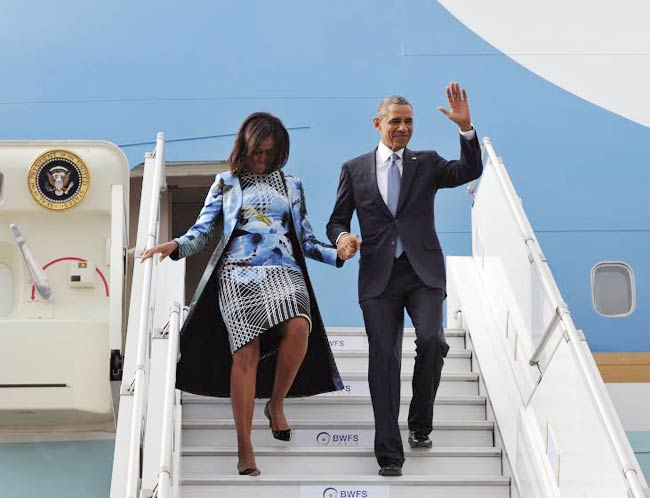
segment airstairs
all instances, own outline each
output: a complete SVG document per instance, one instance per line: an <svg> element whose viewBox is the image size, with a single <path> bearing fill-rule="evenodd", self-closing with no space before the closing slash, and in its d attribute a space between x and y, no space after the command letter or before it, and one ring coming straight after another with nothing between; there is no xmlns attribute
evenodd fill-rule
<svg viewBox="0 0 650 498"><path fill-rule="evenodd" d="M414 332L408 329L404 335L400 420L406 455L403 477L390 479L377 476L378 467L372 450L374 433L371 401L367 385L367 343L363 329L332 329L328 333L345 387L340 393L285 401L285 410L294 430L292 443L283 443L273 439L263 414L263 401L256 404L253 434L258 466L262 469L262 476L248 480L233 476L236 462L235 432L229 400L182 395L181 496L196 498L212 496L244 497L255 496L300 497L304 496L395 497L413 498L426 496L500 498L509 497L510 479L503 474L503 453L495 442L495 426L488 416L487 398L481 394L480 376L472 366L472 354L463 330L446 330L451 349L445 365L434 414L433 450L409 450L407 442L406 416L410 400L414 345Z"/></svg>
<svg viewBox="0 0 650 498"><path fill-rule="evenodd" d="M414 330L405 329L403 348L400 420L406 455L403 477L380 478L373 452L373 416L367 381L367 342L363 328L327 328L327 333L345 386L341 392L285 401L285 411L295 433L290 444L274 440L262 412L263 400L256 402L252 438L262 475L254 478L236 476L236 437L229 400L191 395L174 389L179 330L185 313L183 292L184 262L146 260L135 264L110 498L198 498L211 497L240 498L256 496L299 498L481 498L538 497L641 498L647 495L647 486L597 372L583 336L576 330L506 171L488 139L484 141L486 169L479 185L472 185L472 257L448 257L447 341L450 345L434 410L433 449L408 449L406 419L410 399L414 352ZM138 251L156 242L159 229L159 193L164 189L164 139L160 133L155 151L146 156L137 243Z"/></svg>

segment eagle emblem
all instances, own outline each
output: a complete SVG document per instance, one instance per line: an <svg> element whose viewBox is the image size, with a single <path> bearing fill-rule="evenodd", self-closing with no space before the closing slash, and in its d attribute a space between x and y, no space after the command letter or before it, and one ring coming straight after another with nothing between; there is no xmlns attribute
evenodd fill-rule
<svg viewBox="0 0 650 498"><path fill-rule="evenodd" d="M53 150L41 154L32 164L28 173L28 185L31 193L37 203L46 208L53 210L65 210L75 206L84 199L89 187L89 175L87 167L80 157L70 151L62 150Z"/></svg>
<svg viewBox="0 0 650 498"><path fill-rule="evenodd" d="M75 183L70 181L71 173L68 169L62 166L55 166L46 171L49 184L45 186L46 190L49 192L53 192L55 196L59 197L69 193L70 190L74 187Z"/></svg>

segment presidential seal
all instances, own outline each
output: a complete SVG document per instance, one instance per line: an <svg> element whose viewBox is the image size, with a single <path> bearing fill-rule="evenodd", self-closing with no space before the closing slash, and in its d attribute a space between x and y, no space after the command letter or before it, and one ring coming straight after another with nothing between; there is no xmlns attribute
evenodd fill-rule
<svg viewBox="0 0 650 498"><path fill-rule="evenodd" d="M31 165L28 175L28 186L33 197L40 205L52 210L64 210L74 207L84 199L89 187L89 175L87 166L79 157L71 152L63 150L53 150L41 154Z"/></svg>

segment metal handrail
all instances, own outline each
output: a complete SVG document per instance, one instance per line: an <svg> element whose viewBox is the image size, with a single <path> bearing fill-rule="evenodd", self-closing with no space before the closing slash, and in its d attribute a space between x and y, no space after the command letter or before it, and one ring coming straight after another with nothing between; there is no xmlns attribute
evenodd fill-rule
<svg viewBox="0 0 650 498"><path fill-rule="evenodd" d="M33 283L36 289L43 299L48 300L52 297L53 293L50 283L42 267L33 256L28 246L24 237L16 225L12 223L9 226L11 232L18 246Z"/></svg>
<svg viewBox="0 0 650 498"><path fill-rule="evenodd" d="M181 305L177 302L174 302L171 307L167 349L168 353L167 358L162 425L161 452L158 476L157 493L157 498L169 498L172 478L172 456L173 450L172 446L173 438L175 394L175 384L177 359L179 347L179 338Z"/></svg>
<svg viewBox="0 0 650 498"><path fill-rule="evenodd" d="M532 364L537 364L542 350L548 343L552 333L558 328L557 324L562 323L564 330L568 337L570 348L584 382L607 434L608 439L620 466L623 475L626 480L633 498L647 498L641 479L633 462L629 459L623 439L614 422L614 416L603 396L597 379L590 368L580 344L580 339L568 308L561 297L559 290L541 250L528 219L517 196L506 169L495 151L489 138L484 137L483 144L506 196L507 201L514 215L530 254L530 260L540 279L545 294L556 312L551 324L547 329L537 349L531 358Z"/></svg>
<svg viewBox="0 0 650 498"><path fill-rule="evenodd" d="M568 307L565 303L560 303L556 308L552 318L529 361L529 366L534 366L539 364L541 355L543 351L546 347L558 324L564 315L570 315L570 311Z"/></svg>
<svg viewBox="0 0 650 498"><path fill-rule="evenodd" d="M148 258L145 262L143 287L140 305L140 317L137 340L137 350L135 374L133 385L134 396L129 447L127 478L127 498L138 498L139 479L140 475L140 453L142 442L142 432L145 403L146 398L144 386L147 369L147 341L149 337L150 300L153 265L153 258ZM147 238L144 250L156 244L157 225L160 200L160 188L162 175L164 155L164 133L158 132L156 142L153 183L154 187L152 192L147 230Z"/></svg>

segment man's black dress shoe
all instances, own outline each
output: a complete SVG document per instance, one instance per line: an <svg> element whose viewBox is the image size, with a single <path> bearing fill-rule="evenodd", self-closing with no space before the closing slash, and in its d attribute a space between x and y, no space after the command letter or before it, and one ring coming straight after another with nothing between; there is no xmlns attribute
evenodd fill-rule
<svg viewBox="0 0 650 498"><path fill-rule="evenodd" d="M379 471L379 475L382 476L402 476L402 470L400 466L396 465L385 465L387 466L382 466Z"/></svg>
<svg viewBox="0 0 650 498"><path fill-rule="evenodd" d="M415 431L410 431L408 441L410 448L432 448L432 442L428 435L417 434Z"/></svg>

